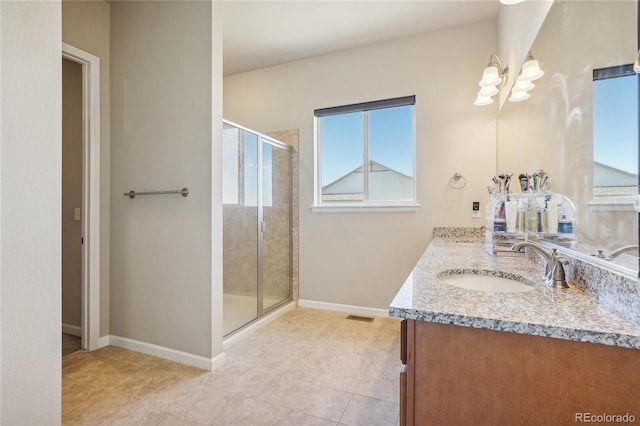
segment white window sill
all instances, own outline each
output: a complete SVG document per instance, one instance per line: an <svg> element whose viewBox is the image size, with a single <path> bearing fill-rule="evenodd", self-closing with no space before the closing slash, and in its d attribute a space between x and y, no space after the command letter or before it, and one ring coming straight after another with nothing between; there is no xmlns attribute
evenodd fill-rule
<svg viewBox="0 0 640 426"><path fill-rule="evenodd" d="M319 205L311 206L312 211L315 213L344 213L355 212L359 213L368 212L417 212L421 204L413 203L410 204L385 204L383 205L379 204L337 205Z"/></svg>
<svg viewBox="0 0 640 426"><path fill-rule="evenodd" d="M635 198L632 196L625 196L623 197L601 197L593 199L592 201L588 203L589 207L592 212L616 212L635 211L633 203Z"/></svg>

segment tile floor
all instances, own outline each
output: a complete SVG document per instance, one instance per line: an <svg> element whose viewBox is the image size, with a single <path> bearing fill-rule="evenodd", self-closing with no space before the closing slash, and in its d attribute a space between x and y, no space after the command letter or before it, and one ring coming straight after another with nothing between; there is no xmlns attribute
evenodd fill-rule
<svg viewBox="0 0 640 426"><path fill-rule="evenodd" d="M398 419L399 321L377 317L373 323L345 320L346 314L302 308L295 308L228 349L225 365L213 372L207 372L150 356L113 347L107 347L93 353L77 352L63 358L62 408L64 425L212 425L257 426L262 425L303 426L307 425L396 426Z"/></svg>

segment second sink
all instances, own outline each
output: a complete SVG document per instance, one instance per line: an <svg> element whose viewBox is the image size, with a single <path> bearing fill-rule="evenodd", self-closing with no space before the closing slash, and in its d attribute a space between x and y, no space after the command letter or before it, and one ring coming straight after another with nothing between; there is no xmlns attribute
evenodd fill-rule
<svg viewBox="0 0 640 426"><path fill-rule="evenodd" d="M499 271L485 270L447 270L439 273L437 277L446 284L470 290L474 290L490 292L511 293L515 293L531 291L535 288L531 281L523 277L512 274Z"/></svg>

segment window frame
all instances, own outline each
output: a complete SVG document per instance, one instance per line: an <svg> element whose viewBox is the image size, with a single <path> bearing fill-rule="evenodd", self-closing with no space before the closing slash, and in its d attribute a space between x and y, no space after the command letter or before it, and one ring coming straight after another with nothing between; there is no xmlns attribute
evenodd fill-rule
<svg viewBox="0 0 640 426"><path fill-rule="evenodd" d="M378 211L382 212L395 211L417 211L420 206L417 199L416 135L415 95L401 97L319 109L314 110L314 204L311 209L315 212L347 212ZM369 171L367 165L369 161L369 148L368 115L369 111L391 108L402 106L411 106L411 122L412 187L411 200L369 201ZM362 160L363 178L363 202L339 203L332 203L322 202L322 144L320 120L324 117L342 114L352 113L355 112L363 113L363 132L362 139L363 156Z"/></svg>

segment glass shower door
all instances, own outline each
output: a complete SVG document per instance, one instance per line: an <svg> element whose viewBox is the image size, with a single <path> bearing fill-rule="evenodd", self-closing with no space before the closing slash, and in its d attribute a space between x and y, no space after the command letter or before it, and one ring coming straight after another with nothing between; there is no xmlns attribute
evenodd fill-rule
<svg viewBox="0 0 640 426"><path fill-rule="evenodd" d="M261 296L263 312L290 298L291 267L290 258L290 234L291 190L290 167L290 151L275 146L262 139L262 223L262 281Z"/></svg>
<svg viewBox="0 0 640 426"><path fill-rule="evenodd" d="M224 122L223 130L223 332L225 336L259 318L266 312L276 308L291 299L291 162L291 148L279 141L229 122Z"/></svg>
<svg viewBox="0 0 640 426"><path fill-rule="evenodd" d="M225 335L230 333L250 322L258 317L258 246L259 242L258 225L258 164L259 148L257 135L235 127L224 124L223 131L223 304L223 331Z"/></svg>

